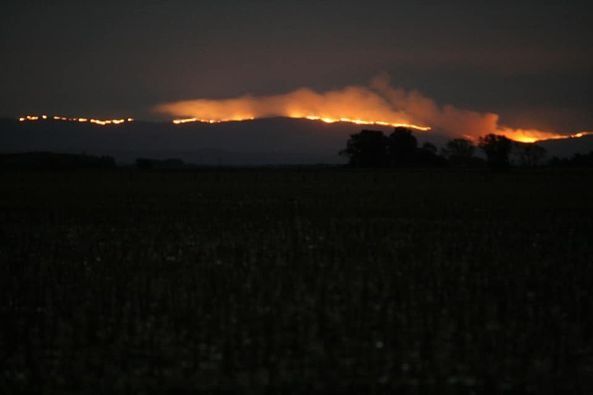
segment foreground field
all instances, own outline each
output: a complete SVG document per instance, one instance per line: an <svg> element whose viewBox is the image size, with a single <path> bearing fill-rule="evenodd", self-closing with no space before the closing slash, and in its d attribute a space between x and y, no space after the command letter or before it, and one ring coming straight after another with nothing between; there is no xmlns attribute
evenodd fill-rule
<svg viewBox="0 0 593 395"><path fill-rule="evenodd" d="M323 393L403 390L407 393L513 392L520 390L541 393L593 390L593 173L576 171L491 174L487 172L296 170L236 170L169 173L127 171L48 173L0 173L0 393L23 390L159 392L165 390L242 391L278 393Z"/></svg>

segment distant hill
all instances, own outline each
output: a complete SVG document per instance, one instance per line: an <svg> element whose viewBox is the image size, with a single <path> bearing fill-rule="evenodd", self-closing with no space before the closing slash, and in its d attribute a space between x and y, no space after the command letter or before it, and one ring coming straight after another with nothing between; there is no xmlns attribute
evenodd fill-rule
<svg viewBox="0 0 593 395"><path fill-rule="evenodd" d="M313 164L328 164L345 163L337 153L344 148L350 135L366 128L382 130L389 133L392 127L364 126L346 123L335 123L331 124L305 119L269 118L249 121L221 123L217 124L191 123L180 125L162 122L146 122L140 121L110 126L101 126L84 123L52 121L20 122L8 119L0 120L0 153L44 151L114 157L119 163L133 163L139 157L161 159L178 158L188 163L215 165ZM551 156L566 156L578 152L588 152L593 150L593 137L576 140L551 141L542 143ZM420 143L429 141L440 147L449 138L436 132L416 133Z"/></svg>
<svg viewBox="0 0 593 395"><path fill-rule="evenodd" d="M133 163L137 157L147 157L159 159L179 158L189 163L223 165L296 164L305 163L342 163L338 153L344 146L350 134L357 133L360 129L359 125L339 124L327 124L317 121L280 118L272 118L249 121L214 124L194 123L179 125L161 122L135 122L112 126L102 126L80 123L48 121L22 122L7 119L0 121L0 152L12 152L48 151L113 156L120 162Z"/></svg>
<svg viewBox="0 0 593 395"><path fill-rule="evenodd" d="M575 154L580 153L587 153L593 151L593 134L576 139L556 140L550 140L539 142L538 144L545 148L548 153L548 157L556 156L562 158L571 157Z"/></svg>

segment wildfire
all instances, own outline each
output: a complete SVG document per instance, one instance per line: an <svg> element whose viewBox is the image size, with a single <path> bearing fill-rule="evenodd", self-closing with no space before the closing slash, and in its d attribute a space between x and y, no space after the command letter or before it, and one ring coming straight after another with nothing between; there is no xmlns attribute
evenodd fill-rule
<svg viewBox="0 0 593 395"><path fill-rule="evenodd" d="M263 96L246 95L224 99L209 99L205 98L165 103L155 107L155 111L175 117L174 124L193 122L214 123L272 117L283 117L314 120L329 123L343 122L361 125L373 125L395 127L405 127L424 132L434 130L450 138L463 137L473 140L489 134L499 134L518 142L531 143L546 140L579 138L593 134L593 132L580 132L572 134L563 134L532 129L514 129L501 124L499 115L495 113L473 111L439 103L417 91L393 87L387 74L381 74L374 78L368 86L357 85L321 92L308 88L301 88L285 93Z"/></svg>
<svg viewBox="0 0 593 395"><path fill-rule="evenodd" d="M317 120L321 121L325 123L335 123L340 122L351 123L359 125L376 125L381 126L400 127L404 127L412 129L419 131L429 131L432 129L430 127L426 127L405 123L393 123L382 121L374 121L358 119L353 119L344 117L338 118L324 117L309 115L309 116L302 117L309 120ZM300 117L290 117L293 118L302 118Z"/></svg>
<svg viewBox="0 0 593 395"><path fill-rule="evenodd" d="M303 88L283 94L256 97L248 95L239 97L218 100L212 99L200 99L166 103L158 106L154 109L158 112L178 117L172 123L179 124L194 122L215 123L229 121L241 121L259 118L282 117L316 120L328 123L343 122L363 125L404 126L420 131L429 131L430 120L419 119L405 110L392 105L385 97L364 87L353 86L326 92L317 92L311 89Z"/></svg>
<svg viewBox="0 0 593 395"><path fill-rule="evenodd" d="M573 139L593 135L593 131L585 131L569 134L563 134L533 129L510 128L500 122L500 115L493 113L483 113L459 108L449 105L440 105L430 98L416 91L411 91L391 86L388 77L384 75L376 78L367 86L353 86L322 92L318 92L308 88L301 88L287 93L264 96L253 96L249 95L224 99L201 99L171 102L155 106L155 111L175 117L171 122L175 125L191 123L216 124L227 122L235 122L274 117L283 117L331 123L340 122L361 125L392 127L405 127L420 132L435 131L450 138L463 137L473 140L489 134L499 134L517 142L530 143L547 140ZM18 118L22 122L30 122L42 120L87 123L103 126L116 125L133 122L133 118L109 119L99 119L84 117L68 117L57 115L28 115Z"/></svg>
<svg viewBox="0 0 593 395"><path fill-rule="evenodd" d="M199 122L197 123L204 123L213 124L226 122L239 121L253 120L256 118L250 117L245 117L247 118L240 117L236 117L238 118L230 119L204 119L196 118L174 119L172 123L177 125L182 124Z"/></svg>
<svg viewBox="0 0 593 395"><path fill-rule="evenodd" d="M343 117L339 118L325 117L313 115L308 115L306 116L288 116L289 118L298 119L305 119L324 122L330 124L340 122L351 123L359 125L372 125L396 127L406 127L420 131L430 131L431 127L425 127L404 123L393 123L381 121L374 121L358 119L354 119ZM233 122L253 120L256 118L254 117L238 117L230 119L213 119L191 118L175 119L171 122L176 125L191 123L203 123L214 124L226 122Z"/></svg>
<svg viewBox="0 0 593 395"><path fill-rule="evenodd" d="M593 135L593 132L585 131L572 134L562 134L547 132L531 129L527 130L523 129L517 129L503 128L495 133L498 134L503 135L512 140L523 143L534 143L547 140L557 140L581 138L589 135Z"/></svg>
<svg viewBox="0 0 593 395"><path fill-rule="evenodd" d="M67 117L58 115L54 115L50 117L46 115L27 115L19 118L19 122L46 120L50 119L56 121L68 122L89 123L102 126L111 125L119 125L125 123L129 123L135 120L132 118L113 119L105 120L92 118L80 117Z"/></svg>

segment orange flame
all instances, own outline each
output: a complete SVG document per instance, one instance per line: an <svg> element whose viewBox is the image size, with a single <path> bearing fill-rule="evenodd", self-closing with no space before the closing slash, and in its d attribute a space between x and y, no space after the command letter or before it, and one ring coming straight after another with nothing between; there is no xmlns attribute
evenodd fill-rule
<svg viewBox="0 0 593 395"><path fill-rule="evenodd" d="M590 135L593 135L593 132L585 131L569 134L562 134L531 129L526 130L524 129L520 129L502 128L496 132L496 134L503 135L512 140L523 143L536 143L540 141L553 140L575 139Z"/></svg>
<svg viewBox="0 0 593 395"><path fill-rule="evenodd" d="M539 130L531 129L519 129L503 128L496 131L496 134L502 135L514 141L525 143L533 143L544 140L564 138L565 136L559 134L553 133L544 132Z"/></svg>
<svg viewBox="0 0 593 395"><path fill-rule="evenodd" d="M392 123L381 121L377 121L354 119L343 117L339 118L323 117L312 115L302 117L296 116L291 116L288 118L301 119L305 119L319 121L330 124L340 122L351 123L359 125L373 125L399 127L406 127L420 131L428 131L432 129L429 127L424 127L403 123ZM226 122L254 120L254 117L249 117L247 118L221 119L209 119L191 118L175 119L171 122L176 125L191 123L204 123L213 124Z"/></svg>
<svg viewBox="0 0 593 395"><path fill-rule="evenodd" d="M18 118L20 122L30 121L47 120L50 118L55 121L72 122L85 123L89 123L102 126L109 125L117 125L122 124L126 122L132 122L135 120L133 118L119 119L103 120L91 118L81 117L67 117L59 115L54 115L50 117L46 115L27 115Z"/></svg>
<svg viewBox="0 0 593 395"><path fill-rule="evenodd" d="M318 120L329 123L340 122L345 122L363 125L399 126L409 127L421 131L427 131L432 129L423 122L412 122L410 116L393 108L386 99L364 87L348 87L343 89L321 93L305 88L284 94L260 97L245 96L236 98L218 100L202 99L176 102L164 104L156 107L156 111L178 117L172 121L176 125L192 122L218 123L228 121L239 121L276 116L303 119Z"/></svg>
<svg viewBox="0 0 593 395"><path fill-rule="evenodd" d="M225 122L240 121L253 120L256 118L250 117L244 118L238 117L237 118L231 119L206 119L194 118L176 119L172 121L175 125L190 123L198 122L199 123L207 123L212 124Z"/></svg>
<svg viewBox="0 0 593 395"><path fill-rule="evenodd" d="M582 132L571 134L564 134L524 128L514 129L500 124L499 114L483 113L461 109L448 105L440 106L433 100L416 91L409 91L391 86L388 75L384 74L373 79L369 86L351 86L340 89L320 93L304 87L285 94L258 97L248 96L220 100L202 99L166 103L156 107L156 111L178 117L172 122L177 125L192 122L216 123L228 121L238 121L275 116L316 120L328 123L345 122L362 125L372 125L396 127L401 126L421 131L436 130L452 138L461 136L472 139L489 134L501 134L515 141L531 143L543 140L577 138L592 134L592 132Z"/></svg>
<svg viewBox="0 0 593 395"><path fill-rule="evenodd" d="M419 131L429 131L432 129L429 127L424 127L411 124L403 123L393 123L382 121L376 121L357 119L353 119L344 117L338 118L325 117L321 117L313 115L303 117L306 119L311 120L317 120L321 121L325 123L335 123L340 122L351 123L359 125L375 125L382 126L401 127L405 127ZM299 117L293 117L296 118L301 118Z"/></svg>

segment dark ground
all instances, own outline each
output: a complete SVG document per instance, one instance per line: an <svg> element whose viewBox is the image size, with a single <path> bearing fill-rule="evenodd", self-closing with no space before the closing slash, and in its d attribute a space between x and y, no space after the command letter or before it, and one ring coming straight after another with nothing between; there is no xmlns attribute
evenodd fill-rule
<svg viewBox="0 0 593 395"><path fill-rule="evenodd" d="M480 171L424 170L380 171L272 169L175 172L141 172L130 170L63 172L3 172L0 180L0 393L22 390L153 393L187 390L283 393L390 392L415 393L586 392L593 391L593 172L580 170L514 171L504 175Z"/></svg>

